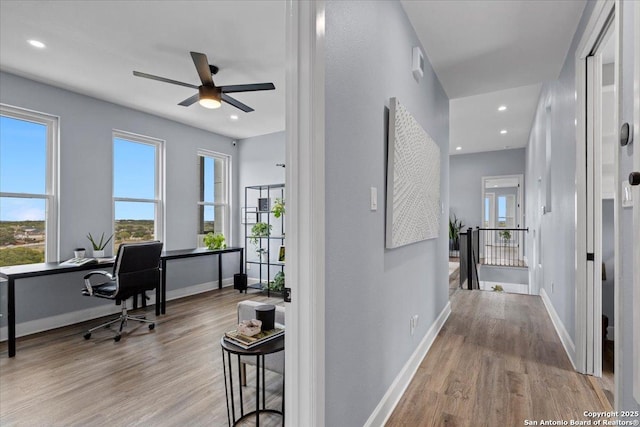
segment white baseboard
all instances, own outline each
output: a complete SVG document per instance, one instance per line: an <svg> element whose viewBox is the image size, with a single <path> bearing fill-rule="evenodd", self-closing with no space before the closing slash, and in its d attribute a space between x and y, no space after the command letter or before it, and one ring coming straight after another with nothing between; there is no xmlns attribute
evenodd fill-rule
<svg viewBox="0 0 640 427"><path fill-rule="evenodd" d="M110 302L104 305L34 320L24 322L16 324L16 337L21 337L82 322L93 319L113 314L119 313L122 309L114 303ZM218 285L218 281L213 281L172 290L167 292L167 301L172 300L216 289ZM8 326L0 327L0 342L8 340ZM223 279L223 287L233 286L233 278ZM150 300L146 303L150 305L155 304L155 292L149 292Z"/></svg>
<svg viewBox="0 0 640 427"><path fill-rule="evenodd" d="M559 317L545 289L541 288L540 295L550 317L570 361L575 371L576 369L575 358L576 356L575 345Z"/></svg>
<svg viewBox="0 0 640 427"><path fill-rule="evenodd" d="M383 426L391 415L414 376L417 370L439 332L449 316L451 312L451 306L449 301L422 340L407 362L396 377L387 391L364 425L366 427Z"/></svg>

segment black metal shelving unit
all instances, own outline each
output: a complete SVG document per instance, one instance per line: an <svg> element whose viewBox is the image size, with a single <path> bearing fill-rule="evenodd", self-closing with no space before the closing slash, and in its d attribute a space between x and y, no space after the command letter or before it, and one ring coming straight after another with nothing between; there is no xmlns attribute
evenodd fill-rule
<svg viewBox="0 0 640 427"><path fill-rule="evenodd" d="M243 221L244 225L245 273L249 276L256 273L248 266L257 266L258 283L253 284L247 283L247 289L256 289L263 290L263 285L267 285L276 273L284 270L284 262L277 261L280 246L285 246L284 223L284 215L277 219L272 212L272 205L276 198L284 199L285 184L270 184L266 185L249 186L245 187L244 208ZM279 225L277 230L272 228L269 237L257 237L258 241L257 246L250 242L251 229L256 222L265 222L268 226ZM258 248L267 250L268 261L263 261L257 252ZM259 199L268 199L268 205L266 210L260 210ZM271 294L268 286L266 286L267 296ZM249 211L254 207L255 211Z"/></svg>

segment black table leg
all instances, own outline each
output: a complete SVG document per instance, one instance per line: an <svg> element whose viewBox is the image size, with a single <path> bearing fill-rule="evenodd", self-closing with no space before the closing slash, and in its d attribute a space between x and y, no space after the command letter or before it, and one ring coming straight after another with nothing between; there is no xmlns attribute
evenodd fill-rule
<svg viewBox="0 0 640 427"><path fill-rule="evenodd" d="M14 357L16 352L16 322L15 299L15 279L9 277L8 282L8 357Z"/></svg>
<svg viewBox="0 0 640 427"><path fill-rule="evenodd" d="M162 271L161 278L161 289L160 298L161 310L161 314L165 314L166 312L166 261L164 258L161 262L161 267Z"/></svg>
<svg viewBox="0 0 640 427"><path fill-rule="evenodd" d="M260 381L261 357L259 354L256 358L256 427L259 427L260 417Z"/></svg>
<svg viewBox="0 0 640 427"><path fill-rule="evenodd" d="M161 313L161 294L162 282L164 274L164 269L161 268L160 272L161 276L160 282L158 286L156 287L155 292L155 313L158 317Z"/></svg>
<svg viewBox="0 0 640 427"><path fill-rule="evenodd" d="M231 421L229 403L229 395L227 381L227 371L225 361L225 352L223 348L222 351L222 360L224 376L225 389L226 403L227 409L228 423L229 427L231 427Z"/></svg>
<svg viewBox="0 0 640 427"><path fill-rule="evenodd" d="M222 255L220 252L218 255L218 285L219 289L222 289Z"/></svg>

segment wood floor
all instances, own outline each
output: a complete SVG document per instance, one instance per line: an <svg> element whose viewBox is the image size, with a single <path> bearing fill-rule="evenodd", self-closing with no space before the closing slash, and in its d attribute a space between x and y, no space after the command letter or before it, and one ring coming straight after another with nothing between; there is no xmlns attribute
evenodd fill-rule
<svg viewBox="0 0 640 427"><path fill-rule="evenodd" d="M127 330L135 330L124 335L119 343L113 342L113 332L108 329L96 331L88 342L81 336L87 326L99 324L99 320L18 339L16 357L8 359L6 342L0 349L0 426L227 426L227 416L220 344L222 334L236 325L236 303L248 297L228 288L167 303L167 314L157 320L155 330L149 331L145 325L128 324ZM281 408L282 376L267 372L267 407ZM248 366L248 386L244 389L246 410L252 410L255 402L254 369ZM261 417L261 426L282 425L280 416ZM248 294L251 299L267 301L266 297ZM147 318L155 318L152 306L147 309ZM271 303L282 303L282 299L270 299ZM245 425L254 425L253 418Z"/></svg>
<svg viewBox="0 0 640 427"><path fill-rule="evenodd" d="M451 296L452 312L389 420L386 426L523 426L525 420L584 420L583 411L604 411L608 406L601 399L605 395L596 393L597 384L574 371L557 336L540 297L490 292L459 290Z"/></svg>

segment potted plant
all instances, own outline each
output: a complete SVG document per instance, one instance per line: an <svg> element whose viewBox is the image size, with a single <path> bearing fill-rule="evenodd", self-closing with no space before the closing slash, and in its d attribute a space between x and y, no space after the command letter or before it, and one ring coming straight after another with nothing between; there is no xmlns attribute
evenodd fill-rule
<svg viewBox="0 0 640 427"><path fill-rule="evenodd" d="M459 250L459 235L462 228L464 228L464 224L458 219L454 213L453 219L449 218L449 232L450 246L450 250L455 250L455 251Z"/></svg>
<svg viewBox="0 0 640 427"><path fill-rule="evenodd" d="M274 280L270 281L266 287L269 291L276 292L281 292L284 290L285 284L285 273L281 271L280 271L274 276Z"/></svg>
<svg viewBox="0 0 640 427"><path fill-rule="evenodd" d="M276 198L274 202L274 203L272 211L274 217L279 218L283 215L285 214L285 202L283 198Z"/></svg>
<svg viewBox="0 0 640 427"><path fill-rule="evenodd" d="M207 248L211 250L222 249L226 248L225 238L223 234L218 232L216 233L211 232L204 236L203 241Z"/></svg>
<svg viewBox="0 0 640 427"><path fill-rule="evenodd" d="M504 247L505 245L506 247L508 242L511 238L511 234L510 230L503 230L498 233L500 238L502 239Z"/></svg>
<svg viewBox="0 0 640 427"><path fill-rule="evenodd" d="M258 222L252 227L251 231L251 235L249 239L254 245L258 245L259 238L265 237L269 237L271 230L272 226L264 222Z"/></svg>
<svg viewBox="0 0 640 427"><path fill-rule="evenodd" d="M257 255L258 254L260 261L260 262L267 263L268 261L268 251L264 248L257 248L256 251Z"/></svg>
<svg viewBox="0 0 640 427"><path fill-rule="evenodd" d="M91 244L93 249L93 258L100 258L104 257L104 249L111 240L113 236L113 233L105 242L104 237L104 232L103 232L99 241L96 241L90 233L88 233L87 237Z"/></svg>

